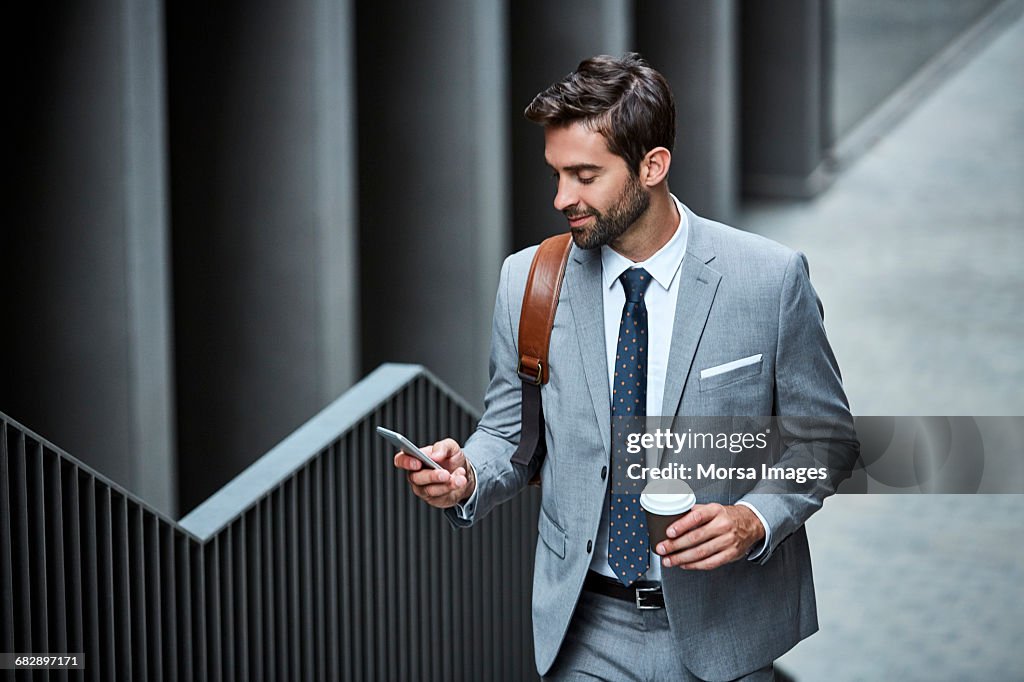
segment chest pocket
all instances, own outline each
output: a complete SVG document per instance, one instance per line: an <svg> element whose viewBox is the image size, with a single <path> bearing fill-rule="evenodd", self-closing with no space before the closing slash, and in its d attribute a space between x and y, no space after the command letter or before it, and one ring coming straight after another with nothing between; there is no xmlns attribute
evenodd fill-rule
<svg viewBox="0 0 1024 682"><path fill-rule="evenodd" d="M752 356L714 367L701 370L699 381L701 393L726 386L754 376L760 375L762 371L763 359L761 354Z"/></svg>

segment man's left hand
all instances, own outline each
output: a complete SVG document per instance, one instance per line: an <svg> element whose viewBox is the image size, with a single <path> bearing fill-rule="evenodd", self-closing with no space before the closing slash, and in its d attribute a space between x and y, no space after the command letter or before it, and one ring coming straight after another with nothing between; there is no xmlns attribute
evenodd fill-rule
<svg viewBox="0 0 1024 682"><path fill-rule="evenodd" d="M764 538L764 527L751 509L743 505L697 504L689 512L669 526L667 531L668 539L657 545L656 552L663 557L662 566L676 566L688 569L709 570L745 557L749 549Z"/></svg>

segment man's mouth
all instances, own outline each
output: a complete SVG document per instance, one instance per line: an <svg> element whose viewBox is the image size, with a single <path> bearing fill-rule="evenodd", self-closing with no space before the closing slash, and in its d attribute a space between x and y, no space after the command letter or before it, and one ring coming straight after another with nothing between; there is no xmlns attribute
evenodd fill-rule
<svg viewBox="0 0 1024 682"><path fill-rule="evenodd" d="M570 228L576 229L581 227L594 216L587 214L582 214L580 215L568 215L566 216L568 220Z"/></svg>

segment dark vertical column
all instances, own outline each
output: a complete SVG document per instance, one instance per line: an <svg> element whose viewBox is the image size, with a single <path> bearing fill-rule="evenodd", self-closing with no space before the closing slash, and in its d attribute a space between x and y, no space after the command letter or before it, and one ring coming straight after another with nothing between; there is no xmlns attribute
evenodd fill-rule
<svg viewBox="0 0 1024 682"><path fill-rule="evenodd" d="M5 223L0 286L4 290L6 375L0 383L0 408L167 512L173 513L173 392L170 378L165 128L161 4L153 0L134 2L81 2L72 4L19 6L9 19L13 34L7 46L13 54L16 177Z"/></svg>
<svg viewBox="0 0 1024 682"><path fill-rule="evenodd" d="M351 26L348 0L305 0L293 3L171 3L167 5L172 189L174 225L174 270L179 429L182 458L182 509L190 509L313 414L352 381L357 367L355 329L358 282L354 265L355 254Z"/></svg>
<svg viewBox="0 0 1024 682"><path fill-rule="evenodd" d="M552 208L554 189L543 155L543 136L539 127L523 118L522 112L537 93L576 68L583 59L599 54L620 55L634 48L632 3L625 0L570 0L555 2L540 0L527 0L510 4L510 54L509 109L511 114L512 160L512 190L513 249L520 249L568 229L565 219Z"/></svg>
<svg viewBox="0 0 1024 682"><path fill-rule="evenodd" d="M823 94L826 23L820 0L780 0L772 3L744 2L741 13L742 123L742 187L744 192L757 195L802 198L814 196L828 185L830 178L824 155L825 140Z"/></svg>
<svg viewBox="0 0 1024 682"><path fill-rule="evenodd" d="M474 402L480 402L486 382L490 322L500 264L507 251L507 116L505 104L505 13L503 0L472 2L440 1L429 6L409 0L389 3L361 2L357 4L360 199L363 372L385 361L421 362Z"/></svg>
<svg viewBox="0 0 1024 682"><path fill-rule="evenodd" d="M698 214L728 222L736 207L738 191L738 151L736 9L733 0L702 0L687 2L668 0L644 0L637 3L636 26L639 49L649 62L665 76L672 89L677 109L676 141L669 183L674 194Z"/></svg>

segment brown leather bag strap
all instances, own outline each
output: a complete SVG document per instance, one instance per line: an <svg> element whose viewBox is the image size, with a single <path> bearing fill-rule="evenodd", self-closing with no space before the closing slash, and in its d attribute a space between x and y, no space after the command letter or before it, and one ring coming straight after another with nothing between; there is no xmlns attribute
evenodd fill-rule
<svg viewBox="0 0 1024 682"><path fill-rule="evenodd" d="M522 382L522 411L520 443L511 461L528 467L537 451L543 453L544 445L540 387L549 381L548 349L562 282L572 242L570 232L545 239L534 255L527 282L520 316L517 372Z"/></svg>

